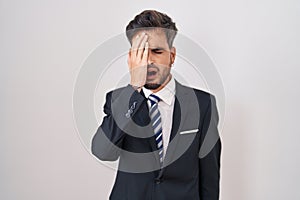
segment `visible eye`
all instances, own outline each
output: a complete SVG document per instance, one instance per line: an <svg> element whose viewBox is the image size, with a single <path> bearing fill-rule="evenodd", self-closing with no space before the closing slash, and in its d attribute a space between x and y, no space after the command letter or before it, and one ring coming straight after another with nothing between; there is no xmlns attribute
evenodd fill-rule
<svg viewBox="0 0 300 200"><path fill-rule="evenodd" d="M156 49L152 50L152 52L154 52L156 54L162 54L164 52L161 50L154 50Z"/></svg>

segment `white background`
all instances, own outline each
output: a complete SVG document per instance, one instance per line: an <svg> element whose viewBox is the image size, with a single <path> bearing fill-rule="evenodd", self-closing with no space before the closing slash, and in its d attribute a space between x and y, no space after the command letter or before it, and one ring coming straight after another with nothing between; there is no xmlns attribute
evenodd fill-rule
<svg viewBox="0 0 300 200"><path fill-rule="evenodd" d="M100 44L113 36L123 32L129 20L145 9L156 9L166 13L174 19L181 34L186 35L205 48L207 52L214 61L223 81L226 97L226 109L224 125L221 134L223 144L222 161L221 200L269 200L300 199L299 181L300 177L299 144L299 125L300 99L299 82L300 22L300 2L295 0L280 0L177 1L143 1L41 0L0 0L0 89L1 93L0 160L0 199L11 200L98 200L107 199L114 181L115 172L97 161L87 150L79 138L73 118L72 103L72 92L80 67L91 51ZM99 104L99 112L103 105Z"/></svg>

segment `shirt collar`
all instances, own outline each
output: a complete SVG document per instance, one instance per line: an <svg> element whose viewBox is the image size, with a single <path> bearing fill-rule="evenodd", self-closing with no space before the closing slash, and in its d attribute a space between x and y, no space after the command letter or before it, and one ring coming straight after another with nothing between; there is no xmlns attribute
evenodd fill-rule
<svg viewBox="0 0 300 200"><path fill-rule="evenodd" d="M159 98L167 104L170 105L172 104L172 101L175 95L175 81L173 77L174 76L172 76L169 82L159 91L155 93L154 94L151 90L147 89L144 86L142 89L146 98L148 98L151 93L152 95L152 93L159 97Z"/></svg>

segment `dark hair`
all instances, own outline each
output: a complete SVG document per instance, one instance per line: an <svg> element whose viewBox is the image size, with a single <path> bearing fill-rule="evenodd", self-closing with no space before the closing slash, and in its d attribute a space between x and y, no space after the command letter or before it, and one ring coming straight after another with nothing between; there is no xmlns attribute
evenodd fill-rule
<svg viewBox="0 0 300 200"><path fill-rule="evenodd" d="M126 27L126 35L131 45L132 43L132 37L139 31L145 29L151 29L160 28L165 32L168 44L170 48L172 47L174 39L176 35L177 31L176 25L175 24L170 17L165 14L162 13L155 10L146 10L135 16L135 18L129 22L129 23Z"/></svg>

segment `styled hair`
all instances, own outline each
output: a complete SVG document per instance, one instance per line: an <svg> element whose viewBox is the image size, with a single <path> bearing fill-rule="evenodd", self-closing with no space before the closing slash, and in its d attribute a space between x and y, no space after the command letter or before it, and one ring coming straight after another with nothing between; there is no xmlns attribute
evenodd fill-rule
<svg viewBox="0 0 300 200"><path fill-rule="evenodd" d="M126 35L131 45L132 45L132 39L134 35L138 32L142 30L153 29L158 28L165 32L168 44L170 48L173 46L173 42L177 32L177 29L175 24L169 16L163 13L159 12L155 10L144 10L144 11L137 15L136 15L134 19L130 21L128 25L126 27Z"/></svg>

